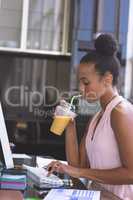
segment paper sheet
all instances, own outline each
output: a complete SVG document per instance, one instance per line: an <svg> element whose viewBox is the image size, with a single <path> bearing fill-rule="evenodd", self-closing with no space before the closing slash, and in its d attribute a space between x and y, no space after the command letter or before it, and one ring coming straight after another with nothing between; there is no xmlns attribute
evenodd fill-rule
<svg viewBox="0 0 133 200"><path fill-rule="evenodd" d="M100 200L100 191L84 190L68 189L52 189L44 199L45 200L54 200L52 199L57 200Z"/></svg>
<svg viewBox="0 0 133 200"><path fill-rule="evenodd" d="M25 154L15 154L14 152L13 157L13 158L17 158L28 159L32 159L32 157Z"/></svg>
<svg viewBox="0 0 133 200"><path fill-rule="evenodd" d="M42 158L42 157L37 156L36 160L37 164L38 167L42 167L46 166L51 162L55 160L55 159ZM67 164L67 162L65 161L58 160L61 162L65 164Z"/></svg>

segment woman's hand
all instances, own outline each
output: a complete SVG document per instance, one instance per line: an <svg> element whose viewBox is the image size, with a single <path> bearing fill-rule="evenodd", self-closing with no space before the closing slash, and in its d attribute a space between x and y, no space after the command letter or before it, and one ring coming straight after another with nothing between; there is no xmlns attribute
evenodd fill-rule
<svg viewBox="0 0 133 200"><path fill-rule="evenodd" d="M69 166L71 165L62 164L62 163L58 161L54 161L50 163L47 168L48 172L48 176L52 173L54 172L65 173L72 177L77 178L81 177L80 176L80 169L75 167Z"/></svg>

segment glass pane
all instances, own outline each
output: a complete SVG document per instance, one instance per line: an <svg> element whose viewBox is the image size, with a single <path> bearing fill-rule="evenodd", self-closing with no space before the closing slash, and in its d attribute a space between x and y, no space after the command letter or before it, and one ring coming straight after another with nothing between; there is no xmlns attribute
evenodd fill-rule
<svg viewBox="0 0 133 200"><path fill-rule="evenodd" d="M24 120L33 119L31 120L40 119L44 119L45 115L44 110L48 110L56 105L63 96L65 94L70 95L69 90L70 78L69 80L70 68L70 61L68 58L64 59L65 58L60 57L60 59L48 59L44 58L44 59L36 57L36 58L29 57L25 57L14 55L15 56L9 55L1 55L0 60L0 64L2 73L0 73L0 96L2 104L6 108L5 114L6 112L7 117L16 118L16 119L21 116Z"/></svg>
<svg viewBox="0 0 133 200"><path fill-rule="evenodd" d="M8 0L3 0L1 1L0 14L0 46L4 47L8 47L13 48L20 47L20 41L21 31L21 27L22 9L22 4L23 0L12 0L14 1Z"/></svg>
<svg viewBox="0 0 133 200"><path fill-rule="evenodd" d="M30 0L29 10L28 29L28 35L27 48L32 49L50 50L57 51L61 51L62 39L63 20L64 8L64 1L66 0L37 0L39 1L34 0Z"/></svg>

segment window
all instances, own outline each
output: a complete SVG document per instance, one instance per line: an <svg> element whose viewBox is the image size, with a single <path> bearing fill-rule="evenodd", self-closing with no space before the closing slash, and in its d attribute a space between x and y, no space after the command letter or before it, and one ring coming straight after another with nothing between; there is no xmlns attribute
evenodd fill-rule
<svg viewBox="0 0 133 200"><path fill-rule="evenodd" d="M2 2L1 0L0 15L0 46L5 47L16 48L20 47L20 43L21 27L22 9L22 0L16 0L12 1L8 0L3 0Z"/></svg>
<svg viewBox="0 0 133 200"><path fill-rule="evenodd" d="M14 1L6 0L2 0L0 10L0 26L1 30L0 37L0 48L4 49L32 52L44 53L67 54L68 52L69 41L70 19L70 0L12 0Z"/></svg>

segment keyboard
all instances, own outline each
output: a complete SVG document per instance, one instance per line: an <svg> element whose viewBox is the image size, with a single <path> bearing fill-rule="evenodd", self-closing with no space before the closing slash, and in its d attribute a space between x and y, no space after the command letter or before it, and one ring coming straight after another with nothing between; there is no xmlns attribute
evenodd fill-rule
<svg viewBox="0 0 133 200"><path fill-rule="evenodd" d="M33 167L25 165L23 165L23 168L27 170L27 175L30 179L31 178L35 185L41 188L47 187L48 188L52 187L53 188L60 187L64 185L64 183L62 179L61 179L57 176L53 174L52 174L49 176L47 176L48 172L46 169L37 167Z"/></svg>

